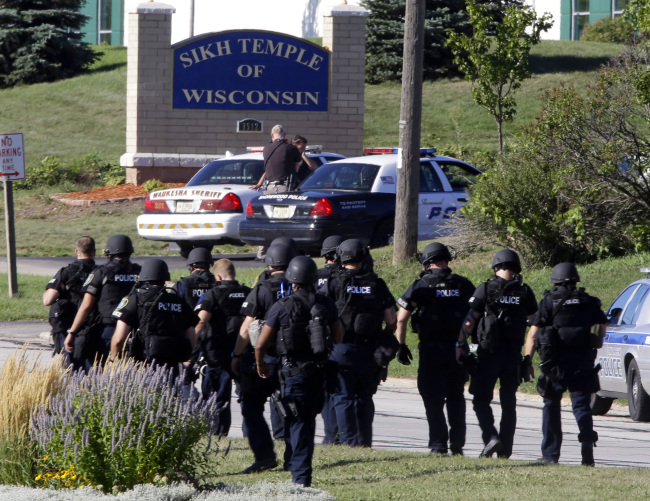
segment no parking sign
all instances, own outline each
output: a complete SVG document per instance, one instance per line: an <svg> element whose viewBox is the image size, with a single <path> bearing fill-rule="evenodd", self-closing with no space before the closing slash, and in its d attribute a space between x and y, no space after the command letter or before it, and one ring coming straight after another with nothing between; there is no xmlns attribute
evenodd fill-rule
<svg viewBox="0 0 650 501"><path fill-rule="evenodd" d="M0 180L5 181L14 181L25 180L25 166L24 141L22 133L14 133L12 134L0 134Z"/></svg>

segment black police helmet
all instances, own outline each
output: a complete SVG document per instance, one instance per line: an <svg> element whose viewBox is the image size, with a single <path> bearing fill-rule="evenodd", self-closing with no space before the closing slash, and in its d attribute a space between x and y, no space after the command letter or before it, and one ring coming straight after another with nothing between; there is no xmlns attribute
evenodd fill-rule
<svg viewBox="0 0 650 501"><path fill-rule="evenodd" d="M283 243L275 243L268 248L265 257L265 263L267 266L278 267L287 267L290 262L296 255L295 249L288 245Z"/></svg>
<svg viewBox="0 0 650 501"><path fill-rule="evenodd" d="M510 265L505 268L512 269L516 273L521 273L521 264L520 259L518 255L515 251L508 249L503 249L495 254L492 264L493 269L498 266L506 264Z"/></svg>
<svg viewBox="0 0 650 501"><path fill-rule="evenodd" d="M343 241L343 237L336 235L331 235L323 240L320 255L322 257L332 253L336 253L337 248Z"/></svg>
<svg viewBox="0 0 650 501"><path fill-rule="evenodd" d="M131 239L125 235L119 234L111 236L107 241L105 252L109 255L128 254L132 254L134 251Z"/></svg>
<svg viewBox="0 0 650 501"><path fill-rule="evenodd" d="M573 263L563 262L555 265L552 271L551 278L551 284L575 283L573 284L580 282L580 278L577 269Z"/></svg>
<svg viewBox="0 0 650 501"><path fill-rule="evenodd" d="M447 261L451 261L452 257L450 252L448 248L443 244L438 242L434 242L425 246L420 259L421 263L426 266L429 262L443 260Z"/></svg>
<svg viewBox="0 0 650 501"><path fill-rule="evenodd" d="M211 252L206 248L199 247L194 249L189 253L187 261L187 266L195 265L200 263L204 263L211 266L214 262Z"/></svg>
<svg viewBox="0 0 650 501"><path fill-rule="evenodd" d="M286 275L287 280L293 284L304 285L314 285L318 279L318 271L316 263L310 258L306 256L297 256L292 259L287 268Z"/></svg>
<svg viewBox="0 0 650 501"><path fill-rule="evenodd" d="M353 262L360 262L364 259L366 252L365 247L361 241L357 239L349 239L343 241L337 248L337 253L342 264Z"/></svg>
<svg viewBox="0 0 650 501"><path fill-rule="evenodd" d="M148 260L142 265L139 277L139 280L143 282L163 282L171 279L167 263L161 259L154 258Z"/></svg>
<svg viewBox="0 0 650 501"><path fill-rule="evenodd" d="M279 243L287 245L291 247L296 253L297 254L298 249L295 241L293 238L287 237L281 236L283 237L278 237L274 239L271 243L271 246L277 243Z"/></svg>

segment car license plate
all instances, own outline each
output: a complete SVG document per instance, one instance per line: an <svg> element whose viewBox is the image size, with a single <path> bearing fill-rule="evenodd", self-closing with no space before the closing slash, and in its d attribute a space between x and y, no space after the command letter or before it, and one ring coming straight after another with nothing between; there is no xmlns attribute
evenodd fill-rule
<svg viewBox="0 0 650 501"><path fill-rule="evenodd" d="M290 217L289 212L289 207L287 206L273 206L273 218L277 218L281 219Z"/></svg>
<svg viewBox="0 0 650 501"><path fill-rule="evenodd" d="M176 212L180 213L181 212L185 213L189 213L193 212L194 208L194 202L192 201L179 201L176 205Z"/></svg>

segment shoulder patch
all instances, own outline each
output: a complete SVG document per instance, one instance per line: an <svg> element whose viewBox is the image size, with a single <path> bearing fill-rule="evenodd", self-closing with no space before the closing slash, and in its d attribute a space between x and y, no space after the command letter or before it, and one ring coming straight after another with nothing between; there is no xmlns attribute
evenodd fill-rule
<svg viewBox="0 0 650 501"><path fill-rule="evenodd" d="M87 278L83 284L83 286L86 286L91 283L94 277L94 273L90 273Z"/></svg>
<svg viewBox="0 0 650 501"><path fill-rule="evenodd" d="M117 306L116 309L116 311L120 310L127 306L129 302L129 301L127 297L124 297Z"/></svg>

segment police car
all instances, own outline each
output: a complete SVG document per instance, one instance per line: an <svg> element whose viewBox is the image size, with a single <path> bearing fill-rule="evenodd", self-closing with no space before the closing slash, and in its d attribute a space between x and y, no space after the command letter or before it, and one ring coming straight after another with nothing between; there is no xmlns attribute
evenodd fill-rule
<svg viewBox="0 0 650 501"><path fill-rule="evenodd" d="M598 375L601 388L597 394L592 395L592 410L595 415L602 415L609 411L614 398L627 398L631 418L636 421L650 421L650 268L641 268L640 272L648 274L645 278L635 281L624 290L613 303L607 313L608 322L602 348L598 349L597 362L602 367Z"/></svg>
<svg viewBox="0 0 650 501"><path fill-rule="evenodd" d="M249 148L251 152L210 162L194 175L185 187L156 191L149 194L145 201L144 213L137 218L137 228L140 236L147 239L174 242L180 247L181 253L185 258L193 247L205 247L211 249L213 245L230 242L241 244L238 228L238 223L243 219L245 206L258 192L248 188L258 182L264 171L264 161L261 148ZM330 161L346 158L342 155L321 152L319 147L310 147L307 155L321 165Z"/></svg>
<svg viewBox="0 0 650 501"><path fill-rule="evenodd" d="M340 235L345 238L357 238L374 247L387 245L393 236L396 199L396 188L399 156L396 149L369 149L364 150L367 155L335 161L321 167L294 192L264 195L251 199L246 210L246 218L239 225L240 237L244 242L255 245L267 245L278 236L292 237L302 250L317 253L323 240L330 235ZM435 148L421 149L418 228L418 239L425 240L451 233L451 216L468 201L466 188L474 182L481 171L469 164L454 158L435 155Z"/></svg>

